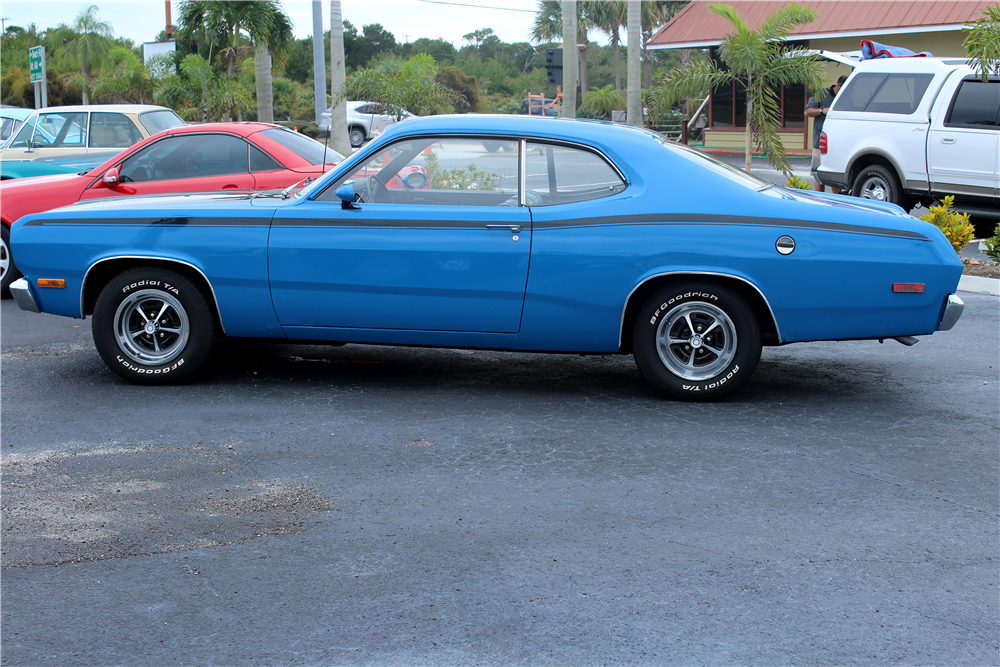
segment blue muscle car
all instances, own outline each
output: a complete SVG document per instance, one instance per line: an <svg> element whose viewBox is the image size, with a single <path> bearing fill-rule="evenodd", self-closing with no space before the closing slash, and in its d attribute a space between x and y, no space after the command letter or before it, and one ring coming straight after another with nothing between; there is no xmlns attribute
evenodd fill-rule
<svg viewBox="0 0 1000 667"><path fill-rule="evenodd" d="M594 121L468 115L428 117L401 122L326 175L295 192L175 196L87 202L23 218L13 225L11 238L23 276L11 289L21 308L79 318L92 314L95 345L112 370L134 383L165 383L185 379L203 365L221 336L309 342L388 344L547 352L632 354L645 377L672 398L717 399L748 381L764 346L802 341L893 338L911 345L917 336L952 328L963 308L955 292L963 267L942 232L893 205L777 187L646 130Z"/></svg>

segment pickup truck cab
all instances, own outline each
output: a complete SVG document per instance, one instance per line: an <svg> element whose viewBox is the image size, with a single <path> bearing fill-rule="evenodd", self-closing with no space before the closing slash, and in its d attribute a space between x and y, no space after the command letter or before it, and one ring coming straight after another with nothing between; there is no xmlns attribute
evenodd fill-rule
<svg viewBox="0 0 1000 667"><path fill-rule="evenodd" d="M859 63L834 102L821 134L821 164L817 172L820 181L856 196L895 203L907 210L917 202L926 205L947 195L955 195L955 208L985 217L1000 218L1000 196L998 186L1000 91L1000 76L982 82L963 58L912 58L873 59Z"/></svg>

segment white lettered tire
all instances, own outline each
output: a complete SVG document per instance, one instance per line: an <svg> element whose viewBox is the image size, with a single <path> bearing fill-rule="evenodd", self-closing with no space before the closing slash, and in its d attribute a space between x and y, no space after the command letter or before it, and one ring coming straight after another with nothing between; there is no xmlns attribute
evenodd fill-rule
<svg viewBox="0 0 1000 667"><path fill-rule="evenodd" d="M645 377L671 397L682 400L713 400L730 393L747 381L759 361L762 345L758 322L751 309L743 299L734 292L710 283L690 282L663 289L649 299L640 310L633 335L633 353L638 367Z"/></svg>
<svg viewBox="0 0 1000 667"><path fill-rule="evenodd" d="M148 266L130 269L113 278L103 289L95 305L93 331L95 344L104 361L115 373L132 382L142 384L167 384L184 380L196 371L210 355L216 339L216 325L208 300L202 291L182 275L171 270Z"/></svg>

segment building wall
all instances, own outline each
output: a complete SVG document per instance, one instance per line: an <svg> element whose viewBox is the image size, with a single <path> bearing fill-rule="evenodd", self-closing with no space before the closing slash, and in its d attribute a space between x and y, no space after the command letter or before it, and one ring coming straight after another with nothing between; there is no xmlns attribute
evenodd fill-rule
<svg viewBox="0 0 1000 667"><path fill-rule="evenodd" d="M888 35L872 33L863 37L844 37L810 40L808 48L842 52L859 51L861 39L868 39L885 45L898 46L917 52L928 51L937 57L967 57L962 42L966 34L961 31L940 31L932 32ZM713 130L707 127L704 132L704 144L705 148L728 149L743 149L745 140L744 132L739 130ZM812 147L813 118L807 118L804 132L791 132L784 131L779 134L786 149L792 154L798 152L810 152ZM827 86L832 85L842 75L848 75L853 71L852 67L828 60L825 65Z"/></svg>

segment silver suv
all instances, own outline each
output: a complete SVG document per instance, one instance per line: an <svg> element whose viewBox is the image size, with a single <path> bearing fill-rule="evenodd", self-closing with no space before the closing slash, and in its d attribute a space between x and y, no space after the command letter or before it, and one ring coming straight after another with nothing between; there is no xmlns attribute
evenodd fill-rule
<svg viewBox="0 0 1000 667"><path fill-rule="evenodd" d="M380 104L362 101L347 101L347 121L349 137L352 147L358 147L379 133L384 132L387 127L397 122L394 116L385 115ZM320 133L325 134L330 133L332 108L328 108L325 112L321 113L318 126ZM413 113L405 112L403 119L414 117Z"/></svg>

